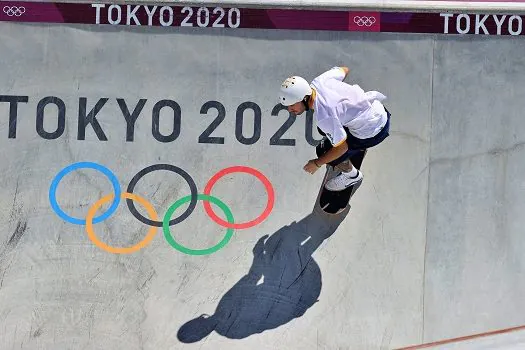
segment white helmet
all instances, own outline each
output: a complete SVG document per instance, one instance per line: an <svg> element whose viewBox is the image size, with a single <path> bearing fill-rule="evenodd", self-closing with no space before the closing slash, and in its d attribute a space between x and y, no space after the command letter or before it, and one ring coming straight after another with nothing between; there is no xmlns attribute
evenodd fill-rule
<svg viewBox="0 0 525 350"><path fill-rule="evenodd" d="M303 100L306 95L309 95L313 92L309 84L304 78L297 76L291 76L284 81L281 85L279 97L280 103L285 106L289 106L294 104Z"/></svg>

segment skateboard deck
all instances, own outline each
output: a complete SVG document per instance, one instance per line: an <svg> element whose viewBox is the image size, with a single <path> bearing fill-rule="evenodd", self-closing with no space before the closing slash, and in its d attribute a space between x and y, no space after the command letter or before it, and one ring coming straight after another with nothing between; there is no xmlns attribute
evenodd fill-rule
<svg viewBox="0 0 525 350"><path fill-rule="evenodd" d="M321 192L319 200L320 209L329 214L338 214L345 210L349 204L350 200L362 183L362 181L341 191L332 191L328 190L324 187L329 178L334 177L330 175L330 171L329 169L322 183ZM362 151L351 157L350 160L357 169L360 169L367 150L362 150ZM331 171L334 176L339 173L340 172L335 169Z"/></svg>

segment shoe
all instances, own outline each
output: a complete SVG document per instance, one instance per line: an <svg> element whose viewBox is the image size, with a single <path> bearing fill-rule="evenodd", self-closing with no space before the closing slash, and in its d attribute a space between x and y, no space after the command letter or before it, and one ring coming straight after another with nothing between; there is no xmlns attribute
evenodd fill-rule
<svg viewBox="0 0 525 350"><path fill-rule="evenodd" d="M358 183L363 180L363 175L361 171L357 170L358 174L352 178L349 174L349 172L342 172L332 179L327 182L325 186L326 189L332 191L341 191L349 187Z"/></svg>

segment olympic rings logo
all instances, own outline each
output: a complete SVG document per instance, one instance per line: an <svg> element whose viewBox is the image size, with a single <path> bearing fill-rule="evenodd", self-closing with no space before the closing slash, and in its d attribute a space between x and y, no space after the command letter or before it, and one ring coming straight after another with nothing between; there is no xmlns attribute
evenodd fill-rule
<svg viewBox="0 0 525 350"><path fill-rule="evenodd" d="M376 18L372 16L371 17L363 16L354 16L353 20L356 25L363 27L361 26L365 26L369 27L375 23L376 22Z"/></svg>
<svg viewBox="0 0 525 350"><path fill-rule="evenodd" d="M234 166L221 170L212 176L206 185L203 194L199 194L193 178L184 170L171 164L157 164L151 165L141 170L133 177L128 186L126 192L122 192L118 180L112 171L98 163L90 162L78 162L65 167L54 177L49 189L49 200L54 211L60 218L70 223L78 225L84 225L89 239L98 247L107 252L117 254L126 254L136 252L148 245L154 237L158 227L162 227L166 241L174 248L186 254L193 255L199 255L210 254L217 251L226 245L233 235L233 230L250 228L264 221L269 215L273 208L275 195L272 185L268 179L260 172L253 168L245 166ZM211 195L212 187L225 175L238 172L248 173L259 179L263 184L266 190L268 198L264 211L255 219L242 223L235 223L233 215L228 207L219 199ZM59 183L69 173L81 168L89 168L99 171L109 179L113 187L114 192L103 197L92 205L89 209L85 219L81 219L70 216L61 209L57 201L56 194ZM147 174L159 170L166 170L180 175L188 184L190 188L190 195L180 199L170 205L161 222L152 204L142 197L133 192L138 181ZM211 219L221 226L227 228L227 232L222 240L214 246L204 249L190 249L175 241L170 231L170 227L183 221L194 211L198 200L202 201L206 212ZM131 247L115 247L102 242L97 236L92 226L110 217L118 208L121 198L125 198L129 209L135 218L150 227L144 239ZM209 202L216 204L225 214L227 221L223 220L214 213ZM171 218L174 212L186 202L190 202L189 206L182 214L175 218ZM136 208L134 201L140 204L146 209L149 218L144 217ZM112 203L106 212L96 217L97 210L110 201Z"/></svg>
<svg viewBox="0 0 525 350"><path fill-rule="evenodd" d="M3 12L8 16L12 17L13 16L19 17L23 15L26 11L25 7L21 6L22 7L12 6L13 7L8 6L4 6L3 8Z"/></svg>

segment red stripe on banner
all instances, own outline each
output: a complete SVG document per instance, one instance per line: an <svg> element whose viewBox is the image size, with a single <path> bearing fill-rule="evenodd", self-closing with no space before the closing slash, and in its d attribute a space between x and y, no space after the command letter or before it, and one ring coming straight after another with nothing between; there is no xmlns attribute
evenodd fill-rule
<svg viewBox="0 0 525 350"><path fill-rule="evenodd" d="M331 30L342 31L346 30L348 25L346 13L339 11L315 11L293 10L274 9L266 10L244 9L242 13L246 15L242 21L241 26L247 28L260 28L283 29L318 30ZM259 27L260 23L258 19L266 17L270 20L268 24Z"/></svg>
<svg viewBox="0 0 525 350"><path fill-rule="evenodd" d="M240 29L244 28L267 29L318 30L372 32L423 33L458 35L523 35L525 31L525 16L517 14L487 14L451 13L428 13L356 11L330 11L283 9L259 9L211 6L207 7L189 6L109 4L91 4L36 2L0 1L0 21L56 23L76 23L102 25L151 26Z"/></svg>

